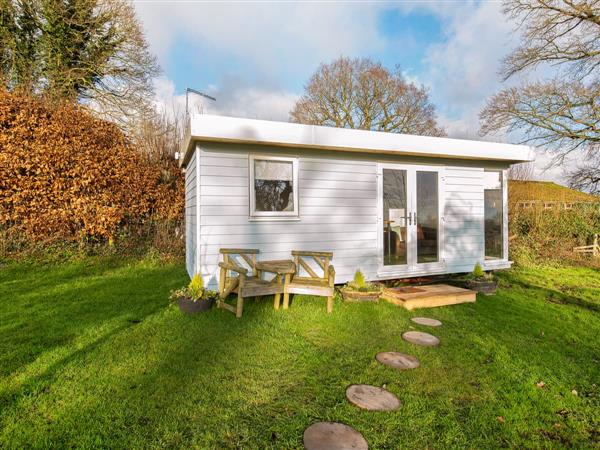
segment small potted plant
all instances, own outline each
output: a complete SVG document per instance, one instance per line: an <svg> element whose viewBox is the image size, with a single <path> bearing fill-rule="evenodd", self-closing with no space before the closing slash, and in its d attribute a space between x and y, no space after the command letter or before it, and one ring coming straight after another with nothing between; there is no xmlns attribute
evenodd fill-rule
<svg viewBox="0 0 600 450"><path fill-rule="evenodd" d="M204 288L204 283L200 274L195 274L192 278L190 282L186 287L172 291L170 296L170 300L177 301L180 311L189 314L195 314L210 309L213 305L218 296L218 293Z"/></svg>
<svg viewBox="0 0 600 450"><path fill-rule="evenodd" d="M371 283L366 281L364 275L359 269L355 273L353 280L340 289L344 301L353 302L360 302L364 301L377 302L381 293L381 289L377 284Z"/></svg>
<svg viewBox="0 0 600 450"><path fill-rule="evenodd" d="M497 289L498 281L496 277L491 273L486 273L483 269L480 263L477 263L474 268L473 272L467 277L466 283L468 288L483 294L488 295L494 295Z"/></svg>

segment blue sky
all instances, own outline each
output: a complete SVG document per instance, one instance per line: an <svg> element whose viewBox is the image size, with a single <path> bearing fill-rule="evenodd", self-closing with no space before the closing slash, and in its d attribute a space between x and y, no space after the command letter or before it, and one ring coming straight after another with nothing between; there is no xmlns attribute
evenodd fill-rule
<svg viewBox="0 0 600 450"><path fill-rule="evenodd" d="M273 75L263 80L264 74L248 71L243 57L236 55L235 49L224 52L190 34L177 33L168 53L161 62L166 74L175 84L177 90L182 91L187 86L194 86L205 89L209 86L218 83L222 77L242 75L248 83L261 84L265 83L278 85L287 90L300 93L306 81L316 68L315 64L308 64L301 70L287 70L283 63ZM370 57L390 68L400 65L401 69L409 74L417 75L424 71L423 60L427 49L432 43L441 42L445 39L442 22L434 15L423 11L413 11L403 12L390 7L378 13L376 26L381 34L387 41L384 48L366 49L358 54L348 55ZM289 54L288 58L294 58L294 54ZM278 45L274 41L269 45ZM279 43L284 48L286 43ZM194 57L188 58L191 53Z"/></svg>
<svg viewBox="0 0 600 450"><path fill-rule="evenodd" d="M273 120L288 120L290 110L302 92L305 83L321 62L329 62L341 55L353 57L369 57L392 69L398 64L407 78L428 88L440 122L450 137L480 139L478 115L488 98L504 86L497 75L500 61L519 42L512 23L508 22L501 12L501 2L440 0L394 2L250 2L138 1L134 3L153 51L157 54L165 74L156 83L158 101L167 104L183 105L185 88L189 86L209 93L217 98L217 103L193 97L193 108L203 107L204 112ZM500 135L490 138L497 141L510 141L510 137Z"/></svg>

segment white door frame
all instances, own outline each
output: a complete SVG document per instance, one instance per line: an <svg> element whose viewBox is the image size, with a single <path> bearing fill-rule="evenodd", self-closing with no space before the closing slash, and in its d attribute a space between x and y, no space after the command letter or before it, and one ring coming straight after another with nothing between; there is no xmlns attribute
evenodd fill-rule
<svg viewBox="0 0 600 450"><path fill-rule="evenodd" d="M432 165L424 165L393 163L377 163L377 221L378 277L384 277L403 276L417 274L426 274L427 272L438 273L445 268L444 243L444 208L445 202L444 193L445 179L444 166ZM438 172L438 261L431 263L417 263L416 222L407 226L407 265L384 266L383 225L383 169L406 170L407 194L407 207L412 215L416 210L416 173L419 171Z"/></svg>

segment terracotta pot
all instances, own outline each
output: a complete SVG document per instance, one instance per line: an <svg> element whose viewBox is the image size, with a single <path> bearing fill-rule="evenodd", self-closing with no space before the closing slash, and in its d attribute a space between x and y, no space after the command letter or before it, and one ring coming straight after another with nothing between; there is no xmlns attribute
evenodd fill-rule
<svg viewBox="0 0 600 450"><path fill-rule="evenodd" d="M346 288L341 288L340 291L342 295L344 301L349 302L378 302L381 292L380 290L372 291L359 291Z"/></svg>
<svg viewBox="0 0 600 450"><path fill-rule="evenodd" d="M475 279L471 280L468 280L466 284L468 288L477 292L482 293L485 295L493 295L496 293L498 282L497 280L484 280L486 279L480 280Z"/></svg>
<svg viewBox="0 0 600 450"><path fill-rule="evenodd" d="M198 300L199 301L193 301L191 298L183 297L178 299L178 303L180 311L187 314L197 314L197 313L209 310L215 302L214 298Z"/></svg>

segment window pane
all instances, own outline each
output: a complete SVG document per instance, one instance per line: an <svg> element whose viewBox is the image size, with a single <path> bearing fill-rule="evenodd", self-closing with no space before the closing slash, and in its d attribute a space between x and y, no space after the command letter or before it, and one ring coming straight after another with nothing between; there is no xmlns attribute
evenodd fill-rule
<svg viewBox="0 0 600 450"><path fill-rule="evenodd" d="M405 170L399 170L383 169L383 241L384 257L383 261L384 265L400 265L407 264L407 193L406 189L407 179Z"/></svg>
<svg viewBox="0 0 600 450"><path fill-rule="evenodd" d="M255 207L256 211L271 212L294 212L293 182L293 163L288 161L254 160L255 190Z"/></svg>
<svg viewBox="0 0 600 450"><path fill-rule="evenodd" d="M503 206L502 183L501 172L485 172L485 209L485 255L486 259L499 259L503 258Z"/></svg>
<svg viewBox="0 0 600 450"><path fill-rule="evenodd" d="M438 230L439 220L438 197L438 172L433 172L417 171L417 217L417 263L423 263L436 262L439 260L438 255Z"/></svg>

